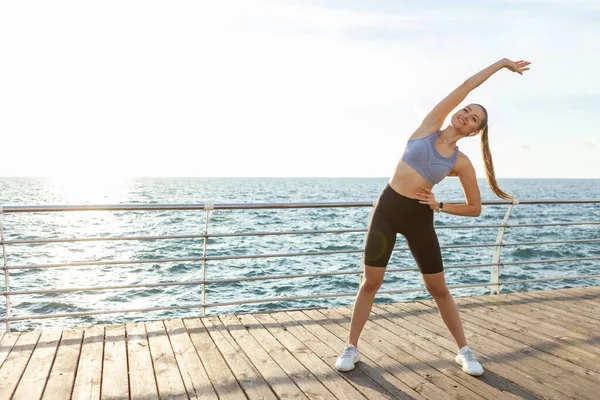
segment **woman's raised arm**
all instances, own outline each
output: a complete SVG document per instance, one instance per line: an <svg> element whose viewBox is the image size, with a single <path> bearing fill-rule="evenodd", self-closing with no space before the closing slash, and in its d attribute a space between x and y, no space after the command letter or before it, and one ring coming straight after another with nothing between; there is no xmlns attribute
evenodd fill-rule
<svg viewBox="0 0 600 400"><path fill-rule="evenodd" d="M432 132L439 130L448 114L462 102L470 92L479 86L495 73L501 69L506 68L514 72L521 74L530 68L525 67L531 63L522 60L514 62L506 58L504 58L480 71L466 80L457 88L447 96L432 109L422 122L421 126L425 131Z"/></svg>

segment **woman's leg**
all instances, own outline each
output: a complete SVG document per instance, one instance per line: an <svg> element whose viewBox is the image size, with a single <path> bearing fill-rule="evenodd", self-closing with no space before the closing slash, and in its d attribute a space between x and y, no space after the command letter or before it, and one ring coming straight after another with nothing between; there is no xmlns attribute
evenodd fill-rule
<svg viewBox="0 0 600 400"><path fill-rule="evenodd" d="M411 251L421 271L426 288L433 297L436 303L442 319L452 335L458 347L458 353L454 359L462 368L467 373L474 376L481 376L484 372L483 367L476 359L472 351L467 345L461 320L455 303L446 284L443 269L441 253L437 236L432 226L424 226L419 229L412 229L406 237Z"/></svg>
<svg viewBox="0 0 600 400"><path fill-rule="evenodd" d="M396 232L393 227L391 215L395 212L394 195L392 189L388 186L381 195L374 207L368 227L365 240L364 261L364 274L354 305L349 335L348 343L356 347L359 337L371 311L375 296L383 281L385 270L391 256L396 240Z"/></svg>
<svg viewBox="0 0 600 400"><path fill-rule="evenodd" d="M447 287L444 276L442 256L437 235L433 226L433 221L422 224L423 225L414 224L405 234L410 250L421 272L426 288L435 300L442 318L455 340L459 349L466 345L466 342L462 325L455 302Z"/></svg>
<svg viewBox="0 0 600 400"><path fill-rule="evenodd" d="M384 274L396 240L396 233L392 228L391 220L389 216L390 210L394 208L389 204L389 190L383 192L374 208L367 232L365 243L364 263L365 267L359 290L354 305L348 341L335 365L336 369L340 371L351 371L360 359L360 354L357 347L359 337L371 311L375 296L383 281Z"/></svg>
<svg viewBox="0 0 600 400"><path fill-rule="evenodd" d="M458 349L458 353L455 358L456 362L461 365L463 370L469 374L475 376L479 376L484 373L484 369L476 359L472 351L467 345L460 317L455 303L446 285L443 272L431 274L422 274L426 288L433 297L438 307L441 317L457 343Z"/></svg>
<svg viewBox="0 0 600 400"><path fill-rule="evenodd" d="M356 298L353 310L351 323L348 342L356 347L357 347L358 340L364 326L370 315L375 296L383 281L385 270L386 268L379 267L365 266L365 273Z"/></svg>
<svg viewBox="0 0 600 400"><path fill-rule="evenodd" d="M431 294L435 301L442 319L452 335L457 345L459 350L467 345L460 317L456 305L450 292L447 287L444 276L444 272L438 272L440 273L426 274L422 274L425 285L429 293Z"/></svg>

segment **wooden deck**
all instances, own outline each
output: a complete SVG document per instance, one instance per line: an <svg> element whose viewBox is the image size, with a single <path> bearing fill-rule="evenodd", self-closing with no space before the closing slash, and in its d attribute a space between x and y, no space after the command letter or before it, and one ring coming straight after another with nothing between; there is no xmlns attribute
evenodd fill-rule
<svg viewBox="0 0 600 400"><path fill-rule="evenodd" d="M151 322L70 330L0 334L0 399L214 399L447 399L536 399L600 399L600 287L490 296L456 298L468 339L487 371L480 379L466 375L453 361L456 349L432 301L376 305L358 344L363 358L352 372L339 373L332 367L347 338L351 309L347 308L240 315Z"/></svg>

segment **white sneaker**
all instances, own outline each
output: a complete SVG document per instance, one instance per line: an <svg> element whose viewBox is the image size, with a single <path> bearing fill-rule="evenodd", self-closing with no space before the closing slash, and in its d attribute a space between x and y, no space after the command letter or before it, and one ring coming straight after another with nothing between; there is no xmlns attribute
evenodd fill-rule
<svg viewBox="0 0 600 400"><path fill-rule="evenodd" d="M344 349L340 356L337 360L335 365L337 370L343 372L353 370L356 362L360 361L360 354L358 350L354 345L350 344L346 344Z"/></svg>
<svg viewBox="0 0 600 400"><path fill-rule="evenodd" d="M463 371L471 375L476 376L481 376L484 372L484 370L480 363L476 360L471 348L467 346L462 347L455 358L455 360L458 364L462 366Z"/></svg>

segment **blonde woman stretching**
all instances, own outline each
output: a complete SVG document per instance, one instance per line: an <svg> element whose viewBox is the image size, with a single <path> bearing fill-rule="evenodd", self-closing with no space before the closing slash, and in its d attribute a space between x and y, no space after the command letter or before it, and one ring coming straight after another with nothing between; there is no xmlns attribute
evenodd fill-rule
<svg viewBox="0 0 600 400"><path fill-rule="evenodd" d="M459 150L457 144L459 140L481 134L481 145L487 180L493 192L502 199L511 199L497 186L488 139L488 113L483 106L471 103L455 113L451 118L450 125L442 129L442 125L449 113L459 105L471 91L478 87L495 73L504 68L522 75L530 62L502 59L469 78L433 108L409 139L403 155L386 187L376 202L370 221L365 243L365 271L354 306L348 342L336 363L336 368L341 371L350 371L360 359L360 354L356 346L362 330L370 314L375 296L383 281L385 270L395 244L397 232L403 235L420 270L425 286L434 299L443 320L456 342L458 351L455 360L466 373L477 376L483 374L483 370L466 341L459 313L445 282L440 247L433 223L433 211L449 213L454 215L477 217L481 212L481 198L474 168L468 157ZM432 191L433 186L443 180L447 176L458 176L466 197L466 204L444 204L436 200Z"/></svg>

